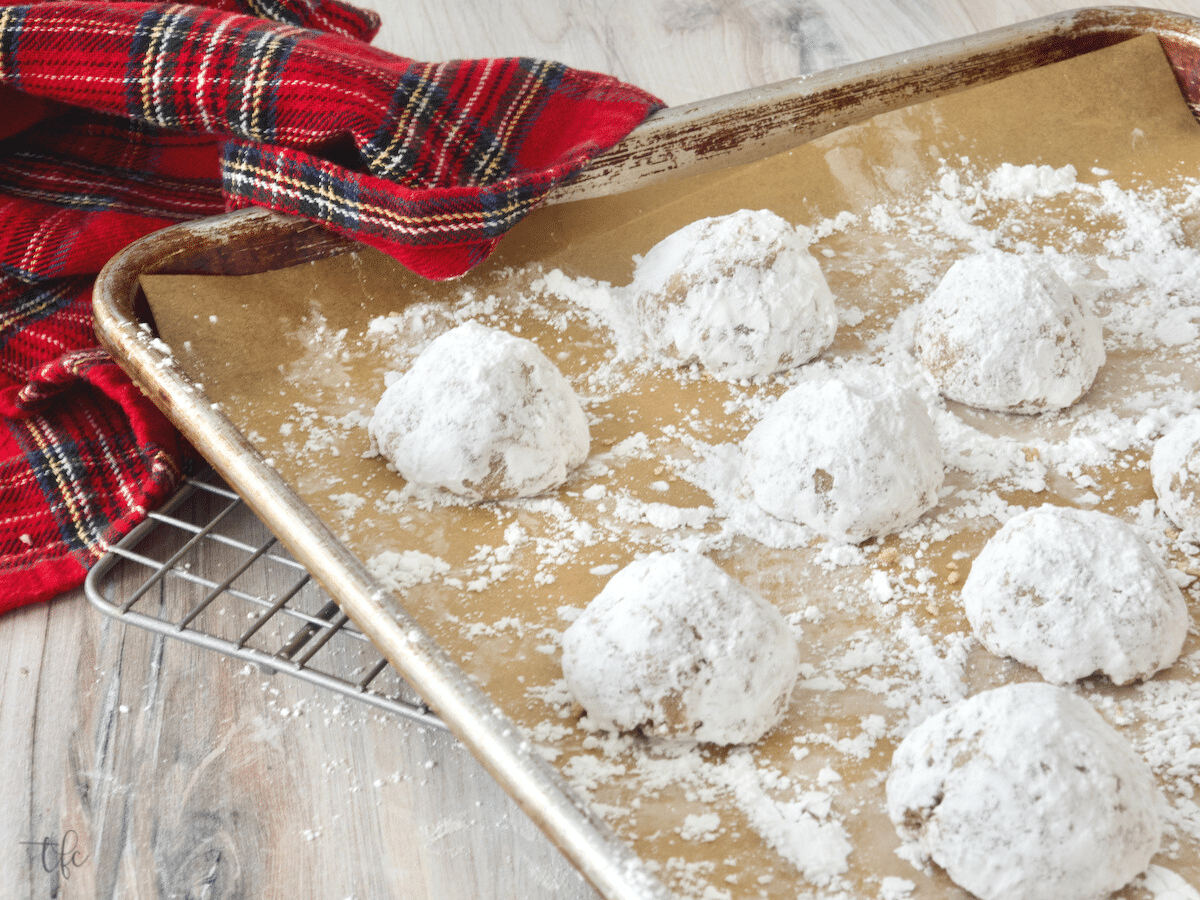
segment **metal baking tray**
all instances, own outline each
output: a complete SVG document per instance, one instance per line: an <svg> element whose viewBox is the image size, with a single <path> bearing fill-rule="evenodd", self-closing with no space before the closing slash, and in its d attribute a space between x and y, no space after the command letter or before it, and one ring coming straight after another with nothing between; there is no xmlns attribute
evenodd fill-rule
<svg viewBox="0 0 1200 900"><path fill-rule="evenodd" d="M286 483L249 441L156 346L138 277L148 273L250 274L348 252L357 245L310 223L256 209L167 229L128 247L105 267L95 286L95 314L101 343L339 604L351 619L605 898L628 900L671 896L633 852L576 794L487 695L483 693ZM1158 36L1194 113L1200 100L1200 21L1171 13L1125 8L1099 8L1064 14L772 86L662 111L550 199L555 202L600 196L776 153L880 113L998 79L1145 34Z"/></svg>

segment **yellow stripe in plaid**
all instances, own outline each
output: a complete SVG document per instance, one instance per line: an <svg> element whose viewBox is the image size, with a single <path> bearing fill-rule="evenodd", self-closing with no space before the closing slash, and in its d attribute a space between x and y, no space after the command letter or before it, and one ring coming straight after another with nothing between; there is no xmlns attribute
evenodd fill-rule
<svg viewBox="0 0 1200 900"><path fill-rule="evenodd" d="M150 39L141 67L141 93L142 115L147 121L166 127L178 127L180 123L167 115L161 104L163 75L163 68L169 58L164 48L168 39L180 25L188 21L184 13L188 7L175 5L169 8L156 23L150 34Z"/></svg>
<svg viewBox="0 0 1200 900"><path fill-rule="evenodd" d="M265 44L252 69L253 75L252 80L248 82L250 111L246 136L259 141L268 142L275 138L265 121L269 110L269 88L271 84L270 73L277 58L282 55L283 48L300 29L289 28L276 33L269 33L269 41Z"/></svg>
<svg viewBox="0 0 1200 900"><path fill-rule="evenodd" d="M507 221L518 216L529 208L530 202L510 199L505 206L486 211L478 210L462 213L447 213L425 216L404 216L392 210L350 199L334 187L314 183L285 175L277 169L269 169L241 160L225 160L224 172L244 185L259 186L266 192L295 199L308 198L320 201L325 208L344 210L359 223L372 223L403 234L412 235L434 232L446 232L481 229L490 221ZM245 190L234 193L246 197Z"/></svg>
<svg viewBox="0 0 1200 900"><path fill-rule="evenodd" d="M48 470L53 476L57 492L67 510L69 523L76 535L79 545L94 553L99 543L85 526L88 516L85 497L77 494L73 488L75 481L72 477L69 459L63 454L59 445L46 434L43 421L38 416L20 423L27 430L41 455ZM59 524L63 523L60 515Z"/></svg>
<svg viewBox="0 0 1200 900"><path fill-rule="evenodd" d="M0 11L0 35L9 34L13 20L17 14L13 7L3 7ZM10 61L6 59L3 51L4 47L4 43L0 41L0 74L8 72L10 65Z"/></svg>
<svg viewBox="0 0 1200 900"><path fill-rule="evenodd" d="M494 142L476 170L476 183L487 184L500 162L499 152L507 146L509 134L514 123L522 121L530 103L535 95L543 90L547 72L551 65L542 61L538 65L535 78L526 79L518 96L496 132Z"/></svg>
<svg viewBox="0 0 1200 900"><path fill-rule="evenodd" d="M426 64L421 67L421 75L412 90L403 113L397 118L391 140L387 146L374 154L370 161L372 172L381 177L388 176L402 160L411 138L410 123L423 114L432 94L431 88L437 83L437 73L440 67Z"/></svg>

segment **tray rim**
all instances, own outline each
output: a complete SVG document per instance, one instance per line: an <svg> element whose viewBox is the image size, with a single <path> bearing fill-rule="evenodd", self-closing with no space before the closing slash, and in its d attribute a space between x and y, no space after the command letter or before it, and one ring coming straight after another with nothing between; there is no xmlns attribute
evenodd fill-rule
<svg viewBox="0 0 1200 900"><path fill-rule="evenodd" d="M1191 51L1193 65L1199 53L1196 17L1161 9L1115 5L1083 7L717 97L666 108L654 114L617 145L595 158L579 175L550 194L549 203L565 202L625 191L669 180L680 168L698 174L777 153L880 114L1075 56L1095 48L1152 32L1159 37L1179 77L1181 50ZM1194 114L1200 117L1200 72L1195 73L1196 83L1182 91Z"/></svg>
<svg viewBox="0 0 1200 900"><path fill-rule="evenodd" d="M99 342L319 582L490 773L607 900L649 900L674 896L642 861L582 799L522 733L315 514L154 339L139 295L142 273L248 274L342 254L360 245L308 221L255 208L168 227L127 246L107 263L96 280L93 309ZM663 110L547 199L550 204L602 196L734 164L787 149L875 115L1086 52L1089 43L1102 46L1147 33L1160 37L1179 76L1178 52L1200 66L1200 18L1159 10L1129 7L1094 7L1057 14L760 88ZM965 72L969 75L947 89L947 80ZM1200 87L1187 101L1196 113Z"/></svg>

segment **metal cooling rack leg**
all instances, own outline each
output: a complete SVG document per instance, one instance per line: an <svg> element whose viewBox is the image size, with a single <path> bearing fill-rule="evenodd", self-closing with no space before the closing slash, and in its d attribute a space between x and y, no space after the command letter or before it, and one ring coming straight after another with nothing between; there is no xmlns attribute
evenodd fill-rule
<svg viewBox="0 0 1200 900"><path fill-rule="evenodd" d="M215 528L245 506L238 496L224 486L193 477L168 502L104 555L86 576L85 593L94 607L115 620L248 662L271 674L278 671L434 728L446 728L441 719L419 700L411 701L369 687L390 665L381 655L369 667L365 677L356 678L361 667L350 673L339 672L335 653L326 654L334 671L324 671L313 666L314 659L339 635L371 646L330 598L316 613L306 613L294 604L311 579L298 563L276 551L274 537L257 547L219 534ZM178 619L171 619L163 608L154 616L134 608L169 579L187 583L207 592ZM246 552L247 560L219 582L182 564L189 553L194 553L208 540ZM263 597L237 589L234 583L257 566L282 565L295 572L298 579L280 596ZM222 612L235 602L258 610L254 623L232 641L197 626L206 610ZM283 621L280 616L302 623L278 649L268 653L249 644L269 621ZM199 524L174 515L201 496L216 497L227 504ZM137 551L155 535L181 536L183 545L161 562ZM128 569L149 573L125 598L116 597Z"/></svg>

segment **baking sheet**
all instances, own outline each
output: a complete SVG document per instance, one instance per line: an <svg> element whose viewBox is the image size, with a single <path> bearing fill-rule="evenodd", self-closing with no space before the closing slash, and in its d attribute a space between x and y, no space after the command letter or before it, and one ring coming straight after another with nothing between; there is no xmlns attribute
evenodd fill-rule
<svg viewBox="0 0 1200 900"><path fill-rule="evenodd" d="M1152 37L874 119L766 161L606 199L546 208L518 227L487 266L458 282L431 286L370 251L241 279L149 275L142 280L161 335L180 363L359 557L410 585L399 589L405 606L677 892L687 896L904 895L957 897L944 875L919 872L893 854L898 842L882 811L881 774L900 735L941 705L993 684L1036 676L975 646L955 599L972 555L1012 508L1057 499L1114 512L1157 535L1156 543L1181 569L1195 568L1191 547L1145 506L1153 497L1142 466L1156 422L1128 446L1080 448L1116 433L1107 416L1144 417L1143 400L1176 412L1196 403L1192 344L1150 341L1127 324L1126 310L1155 301L1135 294L1094 298L1109 315L1109 362L1083 404L1067 414L1030 418L976 413L929 397L943 435L959 453L948 460L950 492L937 511L900 537L842 552L756 516L720 471L767 402L806 370L759 384L730 386L697 373L613 358L629 342L609 332L595 310L630 280L634 256L693 219L746 207L766 207L813 231L813 248L840 303L840 334L819 365L854 359L904 368L887 350L887 336L903 330L903 314L974 239L1052 247L1079 264L1115 254L1104 244L1123 223L1098 186L1170 188L1179 208L1168 212L1187 242L1193 216L1184 177L1200 170L1197 128ZM806 669L785 724L753 749L676 751L631 737L599 738L582 729L561 684L557 636L617 567L647 549L684 544L699 547L781 607L796 627ZM592 457L560 493L533 501L458 508L409 493L369 452L364 426L389 370L402 369L428 338L466 315L533 337L572 378L592 417ZM1169 798L1167 851L1155 862L1195 882L1200 878L1200 809L1191 804L1188 750L1200 729L1200 690L1194 690L1196 642L1190 637L1182 661L1147 687L1117 690L1089 680L1080 689L1152 759ZM967 201L1003 163L1075 167L1080 188L1041 199L987 198L971 215ZM1183 298L1171 310L1183 335L1191 322Z"/></svg>

